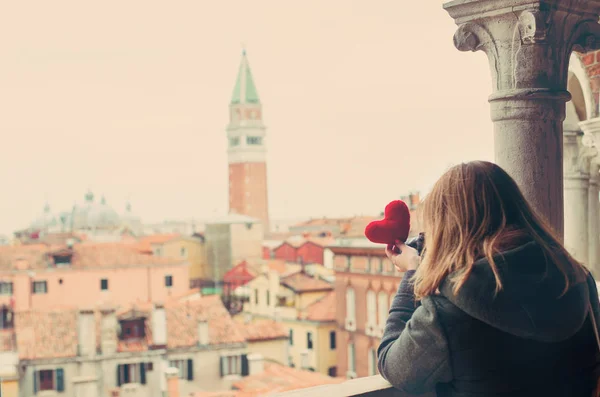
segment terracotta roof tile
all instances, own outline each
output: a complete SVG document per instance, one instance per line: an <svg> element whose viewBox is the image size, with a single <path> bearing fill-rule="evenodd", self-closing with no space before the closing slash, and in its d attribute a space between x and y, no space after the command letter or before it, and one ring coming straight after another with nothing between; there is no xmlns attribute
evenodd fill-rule
<svg viewBox="0 0 600 397"><path fill-rule="evenodd" d="M47 311L31 311L17 312L15 315L15 330L17 337L17 349L21 359L39 359L50 358L73 357L77 356L78 350L77 321L77 314L76 310L57 310Z"/></svg>
<svg viewBox="0 0 600 397"><path fill-rule="evenodd" d="M269 396L288 391L316 386L341 383L346 380L342 378L334 378L315 372L301 370L272 363L264 362L264 372L260 374L246 376L232 385L237 390L213 392L198 392L192 395L194 397L250 397Z"/></svg>
<svg viewBox="0 0 600 397"><path fill-rule="evenodd" d="M136 248L143 253L149 253L149 254L153 253L153 249L152 244L161 244L180 236L180 234L172 233L170 234L157 234L145 236L139 239L138 244L136 244Z"/></svg>
<svg viewBox="0 0 600 397"><path fill-rule="evenodd" d="M213 295L209 296L205 296L197 300L173 303L172 302L165 305L167 320L167 329L168 335L167 340L168 348L189 347L198 344L198 322L202 320L208 321L209 339L209 343L214 345L223 344L241 343L245 342L244 336L223 305L219 296Z"/></svg>
<svg viewBox="0 0 600 397"><path fill-rule="evenodd" d="M165 265L183 263L183 261L142 254L133 249L131 244L125 243L82 243L74 245L71 266L75 268L120 267L142 265ZM37 245L7 246L0 246L0 270L10 270L16 267L17 261L21 260L27 262L27 268L34 269L42 269L52 265L51 253L69 250L63 245L47 245L39 244Z"/></svg>
<svg viewBox="0 0 600 397"><path fill-rule="evenodd" d="M14 328L12 329L0 329L0 352L16 351L16 345L15 341L16 341Z"/></svg>
<svg viewBox="0 0 600 397"><path fill-rule="evenodd" d="M310 305L303 310L302 316L304 319L312 321L320 321L324 322L331 321L335 321L336 317L336 296L335 291L332 291L326 295Z"/></svg>
<svg viewBox="0 0 600 397"><path fill-rule="evenodd" d="M333 285L317 277L312 277L301 271L296 273L292 274L281 279L281 283L294 291L299 293L306 292L324 291L333 290Z"/></svg>
<svg viewBox="0 0 600 397"><path fill-rule="evenodd" d="M243 315L239 315L234 318L247 341L264 341L278 339L288 339L288 333L281 323L275 321L270 319L256 319L246 322Z"/></svg>
<svg viewBox="0 0 600 397"><path fill-rule="evenodd" d="M233 386L241 392L252 393L256 396L261 396L310 387L327 384L341 383L345 379L338 378L334 378L315 372L301 370L272 363L264 362L264 373L244 377L240 381L234 382Z"/></svg>

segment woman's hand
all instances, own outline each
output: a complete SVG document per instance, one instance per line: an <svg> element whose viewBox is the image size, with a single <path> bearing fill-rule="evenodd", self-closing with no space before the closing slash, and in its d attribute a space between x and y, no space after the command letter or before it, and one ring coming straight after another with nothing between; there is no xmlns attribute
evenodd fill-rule
<svg viewBox="0 0 600 397"><path fill-rule="evenodd" d="M420 258L418 254L416 249L412 248L397 240L396 245L401 253L397 254L387 247L385 251L387 256L391 261L399 272L404 272L408 270L416 270L420 262Z"/></svg>

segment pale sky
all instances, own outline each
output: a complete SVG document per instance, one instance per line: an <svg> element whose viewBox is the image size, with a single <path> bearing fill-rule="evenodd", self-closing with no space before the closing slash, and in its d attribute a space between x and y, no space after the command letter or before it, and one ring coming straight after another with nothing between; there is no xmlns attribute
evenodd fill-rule
<svg viewBox="0 0 600 397"><path fill-rule="evenodd" d="M167 219L204 218L227 212L227 163L225 127L228 121L228 107L244 43L263 107L268 140L268 179L271 218L376 214L390 201L411 190L426 190L449 164L475 159L493 160L493 138L487 98L491 91L491 78L484 53L461 53L451 44L456 25L437 1L262 0L246 1L118 1L88 2L55 0L46 2L9 1L0 3L0 129L4 141L0 164L0 178L4 187L0 208L0 233L27 226L41 211L47 199L54 211L69 210L75 201L81 201L88 187L120 211L129 197L136 213L149 222Z"/></svg>

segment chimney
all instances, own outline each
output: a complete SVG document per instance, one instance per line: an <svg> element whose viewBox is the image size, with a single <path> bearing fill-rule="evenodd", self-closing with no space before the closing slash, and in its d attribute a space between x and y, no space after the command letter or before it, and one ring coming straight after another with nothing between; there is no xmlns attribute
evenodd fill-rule
<svg viewBox="0 0 600 397"><path fill-rule="evenodd" d="M95 315L93 309L81 309L78 318L78 334L79 356L88 357L96 356L96 332Z"/></svg>
<svg viewBox="0 0 600 397"><path fill-rule="evenodd" d="M256 354L249 354L247 355L249 370L249 375L253 375L262 374L264 371L264 359L262 355L260 354L254 353Z"/></svg>
<svg viewBox="0 0 600 397"><path fill-rule="evenodd" d="M109 356L116 353L117 347L118 331L117 333L118 327L117 320L115 310L114 308L106 308L101 310L102 317L101 322L101 351L102 355Z"/></svg>
<svg viewBox="0 0 600 397"><path fill-rule="evenodd" d="M167 392L166 397L180 397L179 390L179 370L176 368L170 367L165 370L167 388Z"/></svg>
<svg viewBox="0 0 600 397"><path fill-rule="evenodd" d="M154 346L167 346L167 333L166 312L163 304L159 303L155 303L153 309L151 317L153 341Z"/></svg>
<svg viewBox="0 0 600 397"><path fill-rule="evenodd" d="M207 320L200 320L198 323L198 344L202 346L205 346L209 344L209 325Z"/></svg>

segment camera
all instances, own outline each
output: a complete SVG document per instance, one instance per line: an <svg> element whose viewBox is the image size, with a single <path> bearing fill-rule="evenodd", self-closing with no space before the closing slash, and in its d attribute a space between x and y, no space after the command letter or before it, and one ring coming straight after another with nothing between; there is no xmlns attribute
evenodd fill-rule
<svg viewBox="0 0 600 397"><path fill-rule="evenodd" d="M419 256L421 256L423 250L424 244L424 233L419 233L419 235L415 237L408 239L405 244L408 246L417 250Z"/></svg>

